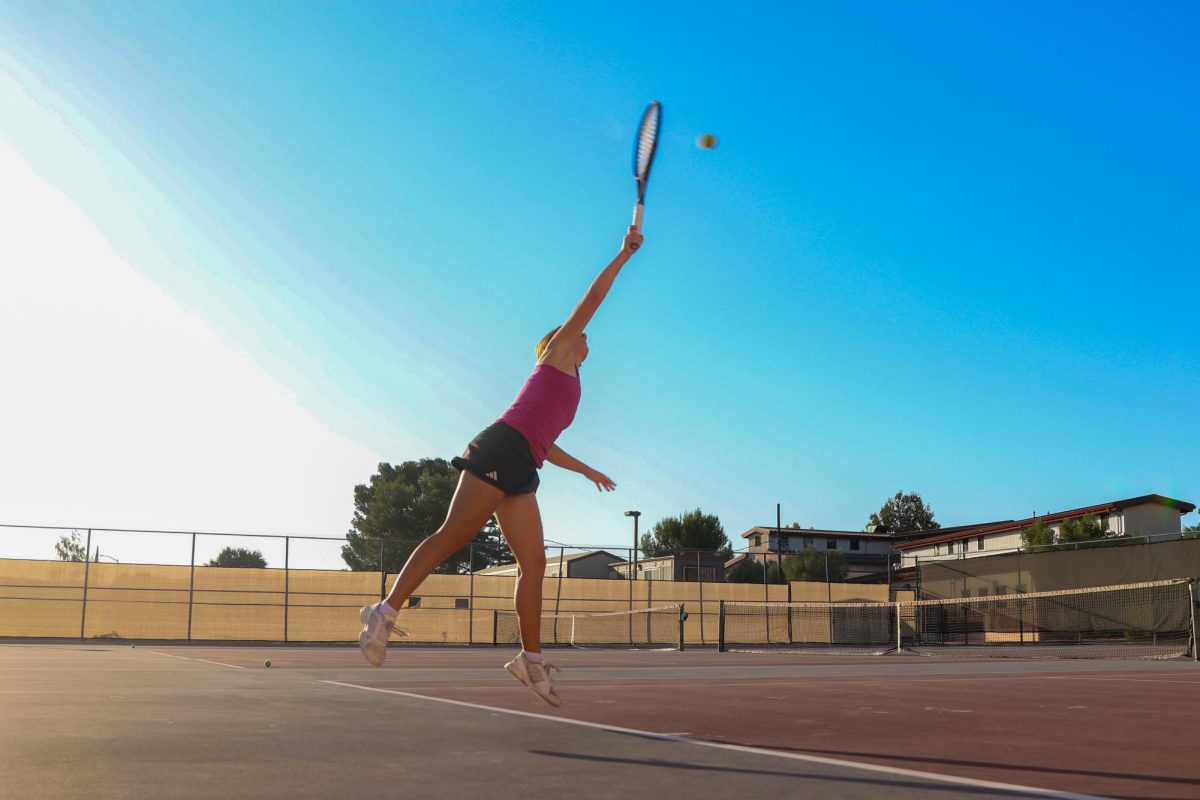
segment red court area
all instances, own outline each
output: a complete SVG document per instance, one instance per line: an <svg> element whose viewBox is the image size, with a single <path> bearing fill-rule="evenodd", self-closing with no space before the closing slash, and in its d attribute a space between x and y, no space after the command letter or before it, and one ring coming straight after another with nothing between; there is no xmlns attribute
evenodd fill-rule
<svg viewBox="0 0 1200 800"><path fill-rule="evenodd" d="M1191 660L1149 661L1031 661L1002 659L946 660L910 656L844 657L718 653L710 649L679 652L547 651L547 659L563 668L558 678L562 709L543 704L501 670L509 649L392 648L383 669L365 668L356 650L336 648L159 648L164 652L236 667L261 669L268 657L276 669L311 670L343 684L760 749L1115 798L1200 798L1200 720L1200 666Z"/></svg>

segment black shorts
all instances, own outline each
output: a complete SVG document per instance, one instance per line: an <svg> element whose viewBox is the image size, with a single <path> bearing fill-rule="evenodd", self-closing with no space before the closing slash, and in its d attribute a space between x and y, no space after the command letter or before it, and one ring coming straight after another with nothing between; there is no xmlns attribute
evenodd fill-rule
<svg viewBox="0 0 1200 800"><path fill-rule="evenodd" d="M509 494L535 493L540 482L537 467L526 439L519 431L502 422L496 422L475 437L461 457L454 458L451 462L457 469L464 470Z"/></svg>

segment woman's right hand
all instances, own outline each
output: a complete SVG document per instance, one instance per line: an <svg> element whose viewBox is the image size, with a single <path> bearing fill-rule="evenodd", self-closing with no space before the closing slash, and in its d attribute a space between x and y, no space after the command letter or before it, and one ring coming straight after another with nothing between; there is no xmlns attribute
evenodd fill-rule
<svg viewBox="0 0 1200 800"><path fill-rule="evenodd" d="M623 240L622 248L622 252L630 254L639 249L645 239L639 229L631 225L628 230Z"/></svg>

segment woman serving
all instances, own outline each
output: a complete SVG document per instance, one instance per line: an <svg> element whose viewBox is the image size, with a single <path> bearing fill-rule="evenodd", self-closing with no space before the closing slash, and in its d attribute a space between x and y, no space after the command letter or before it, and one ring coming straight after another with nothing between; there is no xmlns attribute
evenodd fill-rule
<svg viewBox="0 0 1200 800"><path fill-rule="evenodd" d="M579 369L590 353L585 329L607 295L620 270L644 241L638 227L630 226L617 256L598 274L585 295L563 323L549 333L536 345L536 364L510 408L473 440L462 455L451 462L462 471L443 524L411 553L385 600L361 609L360 647L369 662L378 667L384 662L388 640L399 609L432 570L471 540L493 514L519 566L514 600L523 650L504 667L546 702L560 706L551 673L556 668L543 661L539 642L545 557L543 530L535 492L539 484L538 471L545 462L582 474L602 491L612 491L616 485L610 478L563 451L554 442L573 421L581 396Z"/></svg>

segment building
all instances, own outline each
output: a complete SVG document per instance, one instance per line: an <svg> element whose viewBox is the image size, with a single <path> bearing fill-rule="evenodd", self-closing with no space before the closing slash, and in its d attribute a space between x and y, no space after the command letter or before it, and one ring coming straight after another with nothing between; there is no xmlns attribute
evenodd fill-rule
<svg viewBox="0 0 1200 800"><path fill-rule="evenodd" d="M758 561L773 562L801 552L806 547L812 547L819 553L840 552L845 555L848 568L847 580L872 576L881 576L886 579L888 563L895 539L885 531L848 531L769 527L757 526L740 534L746 541L746 557Z"/></svg>
<svg viewBox="0 0 1200 800"><path fill-rule="evenodd" d="M1021 533L1039 520L1057 533L1064 522L1092 515L1108 531L1119 538L1182 532L1181 517L1195 510L1195 504L1155 494L1128 499L1014 520L908 534L906 539L895 544L894 549L900 553L900 568L911 568L919 562L937 559L974 557L1014 551L1022 547Z"/></svg>
<svg viewBox="0 0 1200 800"><path fill-rule="evenodd" d="M548 556L545 573L545 577L557 577L607 579L624 578L612 566L620 557L602 549L589 551ZM518 564L512 563L490 567L476 572L477 575L498 576L517 576Z"/></svg>
<svg viewBox="0 0 1200 800"><path fill-rule="evenodd" d="M636 576L638 580L678 581L688 582L724 582L726 574L725 565L726 560L724 554L702 551L687 551L683 553L642 559L637 560ZM619 561L612 565L618 576L624 579L630 574L632 564L628 561Z"/></svg>

